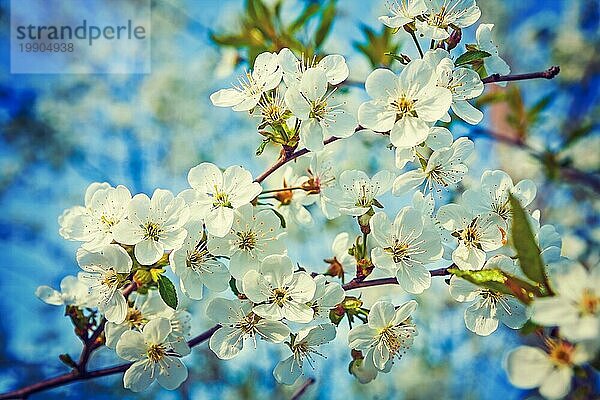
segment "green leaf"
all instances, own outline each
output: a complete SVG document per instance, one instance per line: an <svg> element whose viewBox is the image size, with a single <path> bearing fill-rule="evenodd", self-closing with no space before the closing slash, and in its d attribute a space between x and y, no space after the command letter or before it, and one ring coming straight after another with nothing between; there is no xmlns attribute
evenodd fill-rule
<svg viewBox="0 0 600 400"><path fill-rule="evenodd" d="M502 270L498 269L472 270L462 270L455 268L450 268L449 272L474 284L494 291L514 296L525 304L529 304L534 296L542 296L539 288Z"/></svg>
<svg viewBox="0 0 600 400"><path fill-rule="evenodd" d="M322 14L320 22L317 29L315 33L315 44L318 49L323 43L331 30L332 24L336 14L336 0L330 0L328 4L325 7Z"/></svg>
<svg viewBox="0 0 600 400"><path fill-rule="evenodd" d="M498 292L509 294L513 294L508 287L503 284L507 281L507 277L504 272L498 269L472 270L462 270L455 268L449 270L449 272L474 284Z"/></svg>
<svg viewBox="0 0 600 400"><path fill-rule="evenodd" d="M383 54L390 57L400 62L401 64L406 65L411 61L409 57L403 54L396 54L391 52L387 52Z"/></svg>
<svg viewBox="0 0 600 400"><path fill-rule="evenodd" d="M263 140L255 152L256 156L260 156L264 151L266 146L270 141L270 139L266 139L264 140Z"/></svg>
<svg viewBox="0 0 600 400"><path fill-rule="evenodd" d="M286 221L283 215L275 209L273 208L271 208L271 209L280 220L280 223L282 228L286 228Z"/></svg>
<svg viewBox="0 0 600 400"><path fill-rule="evenodd" d="M236 283L236 279L232 277L229 282L229 286L232 291L236 296L240 295L240 293L238 289L237 288Z"/></svg>
<svg viewBox="0 0 600 400"><path fill-rule="evenodd" d="M158 280L158 287L160 295L163 300L167 305L173 309L177 309L178 301L176 290L174 284L164 275L159 275Z"/></svg>
<svg viewBox="0 0 600 400"><path fill-rule="evenodd" d="M516 252L520 262L521 269L526 276L533 281L538 283L543 284L547 287L546 276L543 262L540 254L540 250L537 244L526 213L516 198L510 193L509 198L512 209L512 229L513 241Z"/></svg>
<svg viewBox="0 0 600 400"><path fill-rule="evenodd" d="M487 57L491 57L491 54L487 52L479 50L468 50L468 51L459 56L455 62L455 65L458 66L469 64Z"/></svg>

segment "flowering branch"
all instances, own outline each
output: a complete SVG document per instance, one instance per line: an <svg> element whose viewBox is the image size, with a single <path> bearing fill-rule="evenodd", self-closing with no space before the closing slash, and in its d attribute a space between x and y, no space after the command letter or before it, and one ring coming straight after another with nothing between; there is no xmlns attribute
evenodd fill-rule
<svg viewBox="0 0 600 400"><path fill-rule="evenodd" d="M311 151L305 148L299 150L288 153L284 151L278 160L270 167L255 179L255 182L260 183L273 173L278 169L287 163L303 155L307 154ZM324 139L324 144L327 145L341 138L332 136L325 140Z"/></svg>
<svg viewBox="0 0 600 400"><path fill-rule="evenodd" d="M0 395L0 400L7 399L24 399L33 394L49 390L57 387L64 386L77 381L97 378L125 372L133 363L125 363L118 365L88 372L83 368L75 369L71 372L30 385L20 389L5 393ZM188 341L189 347L194 347L208 340L221 325L216 325L206 331ZM85 360L86 364L89 357L90 350ZM100 331L99 328L96 332Z"/></svg>
<svg viewBox="0 0 600 400"><path fill-rule="evenodd" d="M390 278L385 278L369 280L365 281L365 280L355 278L346 284L342 286L345 291L350 290L369 287L393 284L398 284L398 280L394 277ZM456 266L453 264L452 266L429 271L431 276L447 276L452 274L448 270Z"/></svg>
<svg viewBox="0 0 600 400"><path fill-rule="evenodd" d="M125 372L133 363L127 363L92 371L86 371L85 366L91 352L101 345L96 345L92 349L85 346L83 353L87 354L82 368L75 369L71 372L30 385L20 389L5 393L0 395L0 400L7 399L23 399L32 394L67 385L76 381L92 379ZM393 284L398 284L397 278L384 278L365 281L356 278L341 287L345 290L350 290L369 287ZM190 348L198 345L208 340L221 326L216 325L197 336L191 339L187 342ZM309 386L315 383L314 378L309 378L302 386L292 397L298 399L305 391ZM450 275L448 269L452 267L442 268L430 271L431 276L446 276ZM99 336L102 330L104 324L101 325L90 338ZM129 287L125 289L127 291Z"/></svg>
<svg viewBox="0 0 600 400"><path fill-rule="evenodd" d="M482 79L482 82L487 84L488 83L505 82L514 81L536 79L552 79L558 75L560 71L560 66L552 66L546 70L537 72L520 74L509 75L505 75L493 74L487 77Z"/></svg>

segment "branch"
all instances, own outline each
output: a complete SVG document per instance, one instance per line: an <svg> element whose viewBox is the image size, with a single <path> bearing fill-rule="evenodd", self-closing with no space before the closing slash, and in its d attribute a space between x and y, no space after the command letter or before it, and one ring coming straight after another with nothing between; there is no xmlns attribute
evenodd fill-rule
<svg viewBox="0 0 600 400"><path fill-rule="evenodd" d="M294 393L290 399L291 400L297 400L301 398L308 388L316 382L315 378L311 377L306 380Z"/></svg>
<svg viewBox="0 0 600 400"><path fill-rule="evenodd" d="M125 372L130 367L132 363L127 363L88 372L84 368L76 369L68 373L33 384L20 389L5 393L0 395L0 400L9 399L23 399L32 394L44 391L69 384L76 381L96 378ZM391 284L398 284L397 278L387 278L364 281L356 278L341 287L347 290ZM188 341L189 347L194 347L208 340L221 326L216 325ZM293 399L298 399L310 385L314 384L315 380L312 378L305 382L303 386L295 393ZM430 271L431 276L447 276L451 274L447 270L453 266L446 268L442 268ZM308 152L305 148L293 154L301 152L303 154L295 155L294 159ZM330 141L337 140L336 138ZM87 357L89 358L90 351Z"/></svg>
<svg viewBox="0 0 600 400"><path fill-rule="evenodd" d="M542 163L544 159L544 154L539 152L527 144L523 139L502 134L482 128L474 128L467 137L474 139L478 137L485 137L507 145L515 147L527 152ZM567 182L578 184L595 192L600 194L600 177L596 174L587 172L558 163L556 166L562 178Z"/></svg>
<svg viewBox="0 0 600 400"><path fill-rule="evenodd" d="M255 179L255 182L261 183L264 180L278 169L287 163L297 158L310 152L310 150L304 148L293 152L289 155L283 152L281 157L270 167ZM326 145L342 138L338 137L332 136L324 141L324 145Z"/></svg>
<svg viewBox="0 0 600 400"><path fill-rule="evenodd" d="M342 286L345 291L356 289L369 287L376 286L394 284L398 284L397 278L385 278L369 280L364 280L356 278L347 283ZM431 276L447 276L452 274L447 270L456 266L454 264L449 267L443 268L438 269L429 271Z"/></svg>
<svg viewBox="0 0 600 400"><path fill-rule="evenodd" d="M84 370L78 371L76 369L68 373L52 378L30 385L20 389L5 393L0 395L0 400L7 399L24 399L32 394L49 390L50 389L66 385L77 381L97 378L101 377L125 372L133 363L125 363L119 365L88 372ZM188 341L189 347L194 347L208 340L220 327L220 324L213 327Z"/></svg>
<svg viewBox="0 0 600 400"><path fill-rule="evenodd" d="M510 75L504 75L494 74L482 79L482 82L487 84L488 83L503 82L524 80L535 79L552 79L558 75L560 71L560 66L553 66L544 71L529 73Z"/></svg>

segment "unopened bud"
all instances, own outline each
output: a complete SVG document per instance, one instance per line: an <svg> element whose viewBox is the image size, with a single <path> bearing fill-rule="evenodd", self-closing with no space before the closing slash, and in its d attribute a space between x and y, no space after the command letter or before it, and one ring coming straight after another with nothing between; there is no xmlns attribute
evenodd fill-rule
<svg viewBox="0 0 600 400"><path fill-rule="evenodd" d="M143 269L139 269L134 273L133 280L136 283L138 287L141 287L149 283L153 280L151 272L148 270Z"/></svg>
<svg viewBox="0 0 600 400"><path fill-rule="evenodd" d="M354 297L347 297L342 301L341 306L342 306L344 310L348 311L355 310L359 309L363 304L362 300L358 298Z"/></svg>
<svg viewBox="0 0 600 400"><path fill-rule="evenodd" d="M371 261L367 259L362 259L358 261L357 266L357 270L356 277L360 279L363 279L370 275L373 270L374 267Z"/></svg>

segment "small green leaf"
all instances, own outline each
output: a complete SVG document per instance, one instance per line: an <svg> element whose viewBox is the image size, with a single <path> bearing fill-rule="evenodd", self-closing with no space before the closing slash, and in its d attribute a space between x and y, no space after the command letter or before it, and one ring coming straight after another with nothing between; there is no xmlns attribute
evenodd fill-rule
<svg viewBox="0 0 600 400"><path fill-rule="evenodd" d="M542 296L539 288L502 270L498 269L472 270L462 270L455 268L450 268L449 272L474 284L494 291L514 296L525 304L529 304L534 296Z"/></svg>
<svg viewBox="0 0 600 400"><path fill-rule="evenodd" d="M263 140L255 152L256 156L260 156L264 151L266 146L270 141L270 139L266 139L264 140Z"/></svg>
<svg viewBox="0 0 600 400"><path fill-rule="evenodd" d="M535 282L546 285L546 277L543 262L540 255L540 250L537 244L526 213L516 198L511 193L509 198L512 209L512 231L514 246L518 256L521 269L528 278Z"/></svg>
<svg viewBox="0 0 600 400"><path fill-rule="evenodd" d="M401 64L406 65L412 60L407 56L403 54L396 54L391 52L387 52L383 54L390 57L400 62Z"/></svg>
<svg viewBox="0 0 600 400"><path fill-rule="evenodd" d="M236 283L236 279L232 277L229 282L229 286L233 293L237 296L241 293L239 291L237 288Z"/></svg>
<svg viewBox="0 0 600 400"><path fill-rule="evenodd" d="M276 209L272 208L271 209L280 220L280 223L282 228L286 228L286 222L284 216L279 212Z"/></svg>
<svg viewBox="0 0 600 400"><path fill-rule="evenodd" d="M458 66L469 64L487 57L491 57L491 54L487 52L479 50L468 50L468 51L459 56L455 62L455 65Z"/></svg>
<svg viewBox="0 0 600 400"><path fill-rule="evenodd" d="M158 280L158 287L160 295L163 300L167 305L173 309L177 309L178 301L176 290L174 284L164 275L159 275Z"/></svg>

